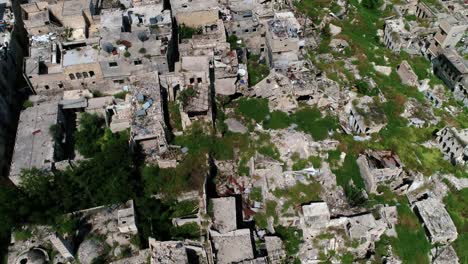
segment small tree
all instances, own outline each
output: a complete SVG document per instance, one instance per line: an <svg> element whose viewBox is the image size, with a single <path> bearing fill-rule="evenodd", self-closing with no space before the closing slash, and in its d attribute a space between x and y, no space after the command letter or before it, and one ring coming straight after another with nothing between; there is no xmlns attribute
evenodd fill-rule
<svg viewBox="0 0 468 264"><path fill-rule="evenodd" d="M372 9L376 9L380 4L379 0L362 0L362 4L365 8Z"/></svg>
<svg viewBox="0 0 468 264"><path fill-rule="evenodd" d="M191 98L198 96L198 91L191 87L189 87L179 93L179 99L182 103L185 108L188 104Z"/></svg>

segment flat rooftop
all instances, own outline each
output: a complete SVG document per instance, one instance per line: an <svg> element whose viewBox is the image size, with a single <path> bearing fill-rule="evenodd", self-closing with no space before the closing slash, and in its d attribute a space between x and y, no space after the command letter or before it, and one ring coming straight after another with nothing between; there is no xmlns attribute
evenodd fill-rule
<svg viewBox="0 0 468 264"><path fill-rule="evenodd" d="M237 229L236 205L235 197L224 197L212 199L214 219L213 220L214 228L220 232L220 233L224 233L232 231Z"/></svg>
<svg viewBox="0 0 468 264"><path fill-rule="evenodd" d="M443 52L443 54L458 71L463 74L468 74L468 60L466 60L462 57L453 49L445 49Z"/></svg>
<svg viewBox="0 0 468 264"><path fill-rule="evenodd" d="M75 65L84 64L97 63L98 59L98 54L99 54L98 50L93 48L89 46L85 46L87 47L84 47L66 51L63 56L63 66L65 67Z"/></svg>
<svg viewBox="0 0 468 264"><path fill-rule="evenodd" d="M189 0L172 0L170 1L171 5L171 8L174 16L178 14L176 13L189 12L193 12L207 10L217 9L218 7L218 2L215 0L199 0L195 1Z"/></svg>
<svg viewBox="0 0 468 264"><path fill-rule="evenodd" d="M447 242L455 240L458 234L455 226L450 216L442 203L432 198L428 198L428 199L416 202L415 207L417 208L418 212L424 223L424 224L430 235L432 242Z"/></svg>
<svg viewBox="0 0 468 264"><path fill-rule="evenodd" d="M211 231L211 234L216 252L216 258L218 264L227 264L240 262L244 260L249 260L254 258L252 242L251 237L251 233L249 229L240 229L224 234L220 234L215 231Z"/></svg>
<svg viewBox="0 0 468 264"><path fill-rule="evenodd" d="M51 126L57 124L58 106L58 102L52 102L50 103L43 103L26 109L21 112L16 135L16 139L9 176L13 183L19 184L20 180L20 174L22 169L40 168L50 168L53 161L54 147L54 141L49 131Z"/></svg>

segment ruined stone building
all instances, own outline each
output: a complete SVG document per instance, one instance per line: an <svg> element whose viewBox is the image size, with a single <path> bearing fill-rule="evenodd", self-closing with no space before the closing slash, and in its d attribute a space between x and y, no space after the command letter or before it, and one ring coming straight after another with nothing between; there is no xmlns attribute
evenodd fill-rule
<svg viewBox="0 0 468 264"><path fill-rule="evenodd" d="M446 48L454 48L463 36L468 27L468 21L465 16L464 16L459 13L456 13L440 20L439 25L438 31L433 38L427 51L428 56L430 60L437 58Z"/></svg>
<svg viewBox="0 0 468 264"><path fill-rule="evenodd" d="M235 198L233 197L226 197L222 198L210 199L213 204L213 229L210 230L210 236L215 256L215 263L225 264L232 263L238 263L240 262L254 259L254 251L251 238L251 230L247 228L241 229L237 229L237 212Z"/></svg>
<svg viewBox="0 0 468 264"><path fill-rule="evenodd" d="M383 41L385 46L394 52L400 52L401 49L405 49L407 47L411 44L411 35L409 31L405 29L405 25L403 19L399 18L400 19L390 19L385 21Z"/></svg>
<svg viewBox="0 0 468 264"><path fill-rule="evenodd" d="M397 68L397 73L402 81L403 84L411 86L416 87L419 85L418 78L409 64L405 59Z"/></svg>
<svg viewBox="0 0 468 264"><path fill-rule="evenodd" d="M446 159L449 159L452 163L457 164L465 165L468 161L468 129L460 130L450 127L445 127L437 133L436 141L440 149L444 155Z"/></svg>
<svg viewBox="0 0 468 264"><path fill-rule="evenodd" d="M160 159L160 155L168 150L168 142L166 136L167 128L164 121L164 109L157 71L140 75L131 76L131 91L133 96L131 100L130 115L130 124L131 142L136 143L140 145L147 161L154 163Z"/></svg>
<svg viewBox="0 0 468 264"><path fill-rule="evenodd" d="M403 172L403 165L400 160L398 156L390 151L369 151L365 153L358 156L357 163L362 177L363 177L367 192L372 193L376 193L378 185L392 182L394 185L402 182Z"/></svg>
<svg viewBox="0 0 468 264"><path fill-rule="evenodd" d="M198 28L207 25L211 24L215 24L219 17L218 13L219 9L218 2L214 0L209 0L195 1L195 2L188 0L172 0L171 3L172 16L174 17L178 26L184 25L188 27L194 28Z"/></svg>
<svg viewBox="0 0 468 264"><path fill-rule="evenodd" d="M59 110L57 102L46 102L26 109L21 112L17 130L16 139L9 176L10 180L17 186L20 182L20 177L22 169L30 169L34 168L43 169L51 169L54 161L54 139L50 132L50 127L57 124L58 120L58 114Z"/></svg>
<svg viewBox="0 0 468 264"><path fill-rule="evenodd" d="M416 4L415 16L421 19L426 19L435 17L435 11L425 3L423 1L419 1L417 5Z"/></svg>
<svg viewBox="0 0 468 264"><path fill-rule="evenodd" d="M139 233L136 224L136 216L135 211L134 204L133 200L129 200L124 204L123 208L119 209L117 212L118 224L118 228L121 233L126 233L135 234Z"/></svg>
<svg viewBox="0 0 468 264"><path fill-rule="evenodd" d="M428 199L416 202L414 205L414 209L417 214L422 220L424 224L425 229L427 230L430 241L434 244L436 243L447 244L452 242L456 239L458 235L457 230L450 216L441 202L436 199L432 198L428 198Z"/></svg>
<svg viewBox="0 0 468 264"><path fill-rule="evenodd" d="M456 99L465 103L465 105L468 104L468 84L468 61L462 57L453 49L444 49L438 57L434 61L434 71L437 76L442 79L452 92L455 98Z"/></svg>
<svg viewBox="0 0 468 264"><path fill-rule="evenodd" d="M340 115L340 122L347 133L354 133L360 135L368 135L379 132L386 124L387 120L385 114L382 109L372 97L364 96L350 101L346 105L344 110Z"/></svg>
<svg viewBox="0 0 468 264"><path fill-rule="evenodd" d="M23 84L17 81L21 75L22 71L21 66L22 57L24 56L24 44L21 43L23 39L23 31L19 19L14 15L15 5L20 5L16 1L4 0L0 0L0 92L0 174L4 175L8 175L8 168L10 164L10 155L12 148L11 142L14 138L16 121L21 106L20 104L21 100L19 92Z"/></svg>
<svg viewBox="0 0 468 264"><path fill-rule="evenodd" d="M308 227L316 229L320 229L326 227L326 226L330 219L330 212L328 206L325 202L315 202L305 205L302 206L302 211L304 223Z"/></svg>
<svg viewBox="0 0 468 264"><path fill-rule="evenodd" d="M186 56L181 58L180 62L176 63L176 71L179 80L176 87L171 91L176 94L179 90L179 94L183 94L180 110L182 121L182 125L184 129L190 126L194 120L199 120L210 123L212 122L211 103L211 91L210 68L210 61L208 56Z"/></svg>
<svg viewBox="0 0 468 264"><path fill-rule="evenodd" d="M213 228L217 230L217 231L221 233L225 233L230 232L237 229L237 221L236 206L236 202L235 197L223 197L219 198L211 199L213 206Z"/></svg>
<svg viewBox="0 0 468 264"><path fill-rule="evenodd" d="M243 5L235 6L230 6L229 14L226 14L225 21L224 19L227 32L229 36L235 36L238 38L243 40L243 42L249 51L256 54L263 54L266 50L266 46L265 40L266 28L264 23L258 18L257 14L247 7Z"/></svg>
<svg viewBox="0 0 468 264"><path fill-rule="evenodd" d="M164 72L169 70L170 65L172 44L171 18L169 11L164 11L162 2L151 3L152 8L147 8L143 5L125 10L105 9L98 11L104 8L85 1L78 2L67 0L51 4L44 2L33 2L22 5L23 18L25 22L25 27L30 37L30 55L25 60L24 74L27 81L34 93L55 93L67 89L115 90L121 88L123 84L128 83L128 76L135 74L156 71Z"/></svg>
<svg viewBox="0 0 468 264"><path fill-rule="evenodd" d="M304 61L303 61L300 50L302 50L304 46L304 40L302 40L302 29L300 25L292 12L281 12L275 14L275 17L267 22L266 35L266 42L268 50L267 53L267 57L271 68L281 71L299 71L303 66Z"/></svg>

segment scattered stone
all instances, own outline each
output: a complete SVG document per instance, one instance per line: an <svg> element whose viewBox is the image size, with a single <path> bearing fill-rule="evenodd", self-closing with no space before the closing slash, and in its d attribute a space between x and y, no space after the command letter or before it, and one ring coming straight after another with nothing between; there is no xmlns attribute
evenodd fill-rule
<svg viewBox="0 0 468 264"><path fill-rule="evenodd" d="M245 134L248 130L241 122L237 120L232 118L229 118L225 120L225 124L228 126L228 130L232 132L239 133Z"/></svg>

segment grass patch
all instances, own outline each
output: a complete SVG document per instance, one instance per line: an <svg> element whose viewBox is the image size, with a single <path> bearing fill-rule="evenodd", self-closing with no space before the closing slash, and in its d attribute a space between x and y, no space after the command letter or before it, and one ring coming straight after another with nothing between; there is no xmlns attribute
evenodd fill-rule
<svg viewBox="0 0 468 264"><path fill-rule="evenodd" d="M273 217L275 223L279 222L278 221L278 218L276 210L277 204L277 202L272 200L267 200L265 204L265 213L258 213L254 215L254 218L256 225L263 229L267 229L268 227L268 218Z"/></svg>
<svg viewBox="0 0 468 264"><path fill-rule="evenodd" d="M170 124L172 128L178 130L178 131L182 131L183 128L182 127L181 114L180 116L179 106L178 102L174 101L170 101L172 102L168 102L168 108L170 120Z"/></svg>
<svg viewBox="0 0 468 264"><path fill-rule="evenodd" d="M22 230L18 230L14 231L14 236L15 240L20 241L25 241L32 237L32 231L28 229L20 229Z"/></svg>
<svg viewBox="0 0 468 264"><path fill-rule="evenodd" d="M275 230L277 234L282 240L285 246L285 250L288 257L292 257L296 255L299 250L303 235L301 230L291 227L277 226L276 225Z"/></svg>
<svg viewBox="0 0 468 264"><path fill-rule="evenodd" d="M264 128L269 129L283 129L288 127L291 123L291 119L287 113L280 111L277 110L270 113L269 119L264 120L263 124Z"/></svg>
<svg viewBox="0 0 468 264"><path fill-rule="evenodd" d="M403 203L397 207L398 211L399 222L396 226L396 230L398 235L396 238L392 237L382 236L381 241L378 242L376 246L378 255L386 255L383 249L389 244L391 245L396 255L400 257L403 263L429 263L428 255L431 248L431 245L427 239L423 228L417 216L412 211L406 203Z"/></svg>
<svg viewBox="0 0 468 264"><path fill-rule="evenodd" d="M291 115L292 122L298 125L297 126L298 130L302 131L312 136L314 140L322 140L328 137L328 131L334 130L338 127L338 123L336 118L329 116L322 116L321 112L316 108L303 108Z"/></svg>
<svg viewBox="0 0 468 264"><path fill-rule="evenodd" d="M460 261L460 263L468 263L468 251L466 250L468 247L468 189L463 189L459 191L453 190L444 198L444 202L449 213L453 221L457 228L459 235L457 239L453 244L454 248L456 251Z"/></svg>
<svg viewBox="0 0 468 264"><path fill-rule="evenodd" d="M294 153L291 158L294 162L294 163L291 169L296 171L304 169L311 166L311 165L315 168L320 168L321 166L321 158L316 156L310 156L309 158L305 159L300 159L298 154L296 153Z"/></svg>
<svg viewBox="0 0 468 264"><path fill-rule="evenodd" d="M260 56L258 55L250 54L248 57L248 64L247 62L248 70L249 82L250 86L254 86L262 80L267 76L268 76L270 72L269 67L265 62L261 61L260 60Z"/></svg>
<svg viewBox="0 0 468 264"><path fill-rule="evenodd" d="M262 188L258 187L253 187L249 195L249 199L253 201L259 201L259 202L263 201Z"/></svg>
<svg viewBox="0 0 468 264"><path fill-rule="evenodd" d="M285 211L292 206L295 208L305 203L308 203L314 201L319 201L320 199L321 186L319 183L315 182L308 184L306 184L299 182L297 184L291 187L284 189L277 189L272 192L277 198L282 197L288 200L285 202L282 210Z"/></svg>
<svg viewBox="0 0 468 264"><path fill-rule="evenodd" d="M202 34L202 32L203 32L201 27L199 28L194 28L184 25L186 24L182 24L178 26L178 28L179 40L184 39L190 39L194 35Z"/></svg>
<svg viewBox="0 0 468 264"><path fill-rule="evenodd" d="M172 212L171 217L173 218L191 216L196 215L198 211L198 201L196 200L187 200L185 201L177 202L171 205Z"/></svg>
<svg viewBox="0 0 468 264"><path fill-rule="evenodd" d="M248 119L253 120L258 123L264 121L269 113L268 100L266 99L253 98L249 98L243 97L238 100L238 106L235 110L237 113Z"/></svg>
<svg viewBox="0 0 468 264"><path fill-rule="evenodd" d="M200 228L197 223L190 223L180 226L171 228L171 235L173 239L195 239L200 237Z"/></svg>
<svg viewBox="0 0 468 264"><path fill-rule="evenodd" d="M127 91L122 91L120 92L119 92L113 95L114 97L120 99L125 100L125 98L128 93Z"/></svg>

